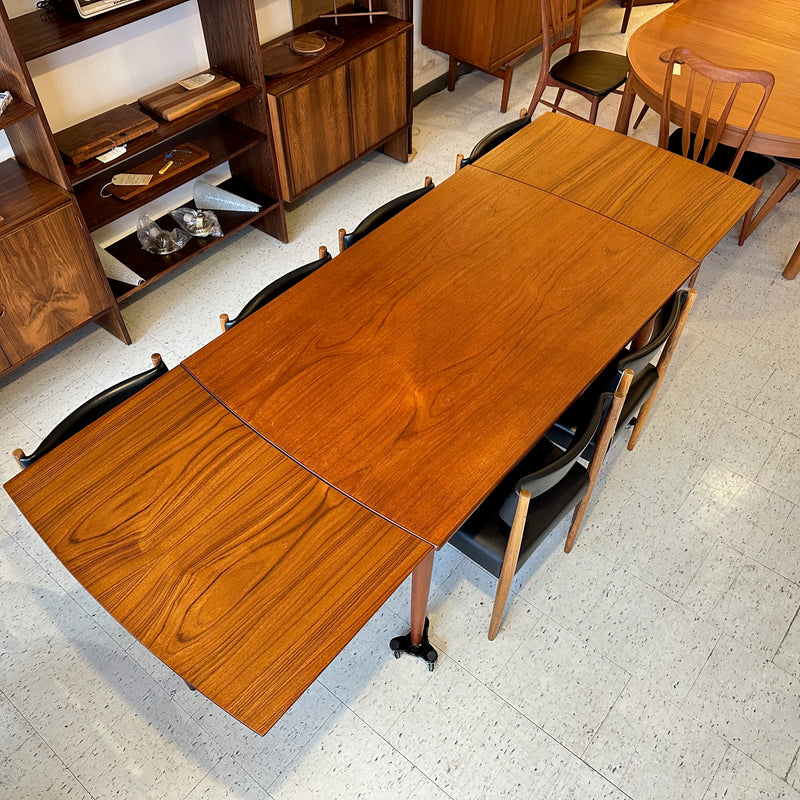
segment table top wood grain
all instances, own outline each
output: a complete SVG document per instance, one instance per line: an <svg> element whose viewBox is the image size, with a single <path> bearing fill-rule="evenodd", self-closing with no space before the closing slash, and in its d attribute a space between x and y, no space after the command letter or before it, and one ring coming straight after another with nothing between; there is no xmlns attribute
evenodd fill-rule
<svg viewBox="0 0 800 800"><path fill-rule="evenodd" d="M233 412L302 465L385 518L440 547L505 474L544 433L567 406L697 266L695 261L624 225L554 195L475 167L467 167L285 294L187 359L184 366Z"/></svg>
<svg viewBox="0 0 800 800"><path fill-rule="evenodd" d="M659 109L666 65L658 57L664 52L683 45L704 58L727 67L769 70L775 77L775 87L748 149L770 155L800 157L800 79L800 4L795 0L759 0L753 3L742 0L681 0L637 29L630 38L628 46L631 79L637 95L654 108ZM754 90L751 102L734 109L730 122L740 130L746 129L761 93Z"/></svg>
<svg viewBox="0 0 800 800"><path fill-rule="evenodd" d="M760 194L759 190L683 157L632 138L558 114L545 114L479 160L475 166L518 180L574 202L643 233L699 262L706 256Z"/></svg>
<svg viewBox="0 0 800 800"><path fill-rule="evenodd" d="M86 589L132 634L178 674L243 723L262 735L288 708L430 550L430 546L363 508L305 471L240 422L179 367L7 482L5 489L49 547Z"/></svg>

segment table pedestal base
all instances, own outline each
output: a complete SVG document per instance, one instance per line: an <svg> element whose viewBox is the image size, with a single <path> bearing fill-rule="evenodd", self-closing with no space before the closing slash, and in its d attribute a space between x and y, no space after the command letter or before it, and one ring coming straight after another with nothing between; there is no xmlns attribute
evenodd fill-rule
<svg viewBox="0 0 800 800"><path fill-rule="evenodd" d="M438 658L438 653L434 647L430 644L428 637L429 621L426 616L420 643L416 644L412 643L412 633L410 633L391 639L390 646L394 654L395 658L400 658L402 652L421 658L427 662L429 671L433 671L435 663Z"/></svg>

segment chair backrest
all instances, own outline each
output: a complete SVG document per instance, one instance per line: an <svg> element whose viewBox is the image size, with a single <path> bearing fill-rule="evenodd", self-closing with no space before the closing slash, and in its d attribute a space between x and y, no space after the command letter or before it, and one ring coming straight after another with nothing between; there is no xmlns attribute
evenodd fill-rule
<svg viewBox="0 0 800 800"><path fill-rule="evenodd" d="M603 392L590 408L590 413L580 420L571 441L563 452L551 461L541 465L539 469L517 481L516 493L511 493L504 502L499 513L500 517L510 526L513 522L519 492L525 490L529 491L532 500L553 488L570 471L595 435L602 424L613 398L612 392Z"/></svg>
<svg viewBox="0 0 800 800"><path fill-rule="evenodd" d="M681 149L684 156L707 165L727 129L729 137L733 132L728 126L728 119L743 85L762 87L760 101L737 145L737 152L727 171L730 176L734 174L751 139L774 86L774 75L764 70L738 69L722 67L706 60L684 47L677 47L661 56L667 63L662 99L661 120L659 132L659 146L666 148L669 140L670 119L682 127ZM675 65L680 65L680 80L675 80ZM673 90L677 86L676 93L677 97L673 97Z"/></svg>
<svg viewBox="0 0 800 800"><path fill-rule="evenodd" d="M320 246L319 251L319 258L295 269L277 279L264 288L249 300L234 319L230 319L227 314L220 314L220 321L223 332L231 328L307 277L325 264L333 259L325 246Z"/></svg>
<svg viewBox="0 0 800 800"><path fill-rule="evenodd" d="M572 53L578 51L582 19L583 3L579 0L572 3L567 0L540 0L543 38L542 69L549 69L552 54L561 47L568 44ZM571 7L574 3L575 8L573 18L570 19Z"/></svg>
<svg viewBox="0 0 800 800"><path fill-rule="evenodd" d="M461 154L456 157L456 171L465 166L473 163L529 124L532 118L523 108L520 118L497 128L487 134L474 146L469 156L465 157Z"/></svg>
<svg viewBox="0 0 800 800"><path fill-rule="evenodd" d="M381 206L366 217L359 224L350 234L343 229L339 230L340 253L370 233L434 188L434 184L431 177L426 177L424 186L395 198Z"/></svg>
<svg viewBox="0 0 800 800"><path fill-rule="evenodd" d="M13 454L20 467L25 468L111 410L153 382L169 370L158 353L151 356L153 367L148 370L120 382L96 395L73 411L48 434L32 454L26 456L21 449L14 450Z"/></svg>

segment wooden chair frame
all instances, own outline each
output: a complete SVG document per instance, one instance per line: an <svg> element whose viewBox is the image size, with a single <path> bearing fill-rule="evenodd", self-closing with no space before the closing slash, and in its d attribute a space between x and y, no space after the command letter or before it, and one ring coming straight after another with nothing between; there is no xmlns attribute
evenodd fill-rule
<svg viewBox="0 0 800 800"><path fill-rule="evenodd" d="M581 501L575 508L565 544L565 552L570 552L581 525L593 491L604 458L612 439L633 375L633 370L626 370L621 378L598 434L598 442L588 467L589 485ZM523 536L531 499L530 491L520 486L518 492L518 499L501 568L492 609L488 638L493 641L499 630L510 592L513 579L516 572Z"/></svg>
<svg viewBox="0 0 800 800"><path fill-rule="evenodd" d="M567 0L540 0L542 19L542 61L537 85L527 110L531 116L539 103L576 119L586 120L586 118L559 106L566 90L576 92L591 104L588 120L593 125L596 121L599 104L604 97L594 95L561 82L553 78L550 73L553 54L562 47L569 45L568 55L573 55L579 51L583 9L581 0L576 1L573 21L569 21L569 8ZM555 103L543 99L544 90L551 87L558 89ZM615 89L613 93L622 93Z"/></svg>
<svg viewBox="0 0 800 800"><path fill-rule="evenodd" d="M470 154L468 163L472 163L476 158L473 154L477 148L481 145L484 140L501 131L506 127L511 125L514 123L506 123L506 124L494 130L481 139L475 146ZM456 165L455 170L456 174L462 167L465 156L462 152L456 155ZM527 116L528 116L526 108L520 109L518 120L522 120ZM506 139L505 138L488 148L485 152L488 152L503 141Z"/></svg>
<svg viewBox="0 0 800 800"><path fill-rule="evenodd" d="M774 86L774 76L767 71L730 68L720 66L704 59L685 47L676 47L669 54L661 54L667 65L662 96L661 120L659 130L659 146L666 149L670 133L669 128L671 120L683 128L682 146L683 156L707 165L717 148L725 131L729 130L728 119L742 84L753 84L761 86L763 91L762 98L738 146L736 155L726 173L731 176L735 174L765 108ZM691 70L687 83L685 100L681 106L672 102L672 90L675 65L686 66ZM709 115L720 84L732 85L721 113L714 119ZM702 101L702 111L694 111L697 74L709 83Z"/></svg>
<svg viewBox="0 0 800 800"><path fill-rule="evenodd" d="M740 244L747 239L756 229L773 208L788 194L796 189L800 182L800 167L788 162L777 159L779 165L785 169L785 175L752 219L746 229L743 228ZM784 278L788 280L794 280L800 271L800 245L799 243L782 272Z"/></svg>

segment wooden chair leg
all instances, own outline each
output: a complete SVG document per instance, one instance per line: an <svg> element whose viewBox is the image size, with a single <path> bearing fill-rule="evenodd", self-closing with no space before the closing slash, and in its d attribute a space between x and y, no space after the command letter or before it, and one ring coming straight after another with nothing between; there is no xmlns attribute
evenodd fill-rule
<svg viewBox="0 0 800 800"><path fill-rule="evenodd" d="M454 91L457 78L458 61L454 56L450 56L448 67L448 75L447 90L451 92Z"/></svg>
<svg viewBox="0 0 800 800"><path fill-rule="evenodd" d="M347 231L343 228L338 229L339 249L339 253L341 254L345 248L344 247L344 236Z"/></svg>
<svg viewBox="0 0 800 800"><path fill-rule="evenodd" d="M686 323L689 313L697 295L697 290L693 288L689 291L675 329L667 341L656 366L658 377L652 392L640 409L637 418L627 445L627 450L633 450L636 444L659 390L676 347Z"/></svg>
<svg viewBox="0 0 800 800"><path fill-rule="evenodd" d="M529 491L523 489L520 493L498 582L492 612L488 636L489 640L494 640L497 634L507 601L517 564L531 495Z"/></svg>
<svg viewBox="0 0 800 800"><path fill-rule="evenodd" d="M527 113L532 117L536 108L539 103L548 84L548 76L547 71L543 69L540 73L532 98L527 109Z"/></svg>
<svg viewBox="0 0 800 800"><path fill-rule="evenodd" d="M794 280L800 271L800 244L799 242L782 273L784 278L788 280Z"/></svg>
<svg viewBox="0 0 800 800"><path fill-rule="evenodd" d="M226 333L226 324L229 320L229 315L224 313L219 316L222 333Z"/></svg>
<svg viewBox="0 0 800 800"><path fill-rule="evenodd" d="M555 114L558 109L561 101L565 92L564 88L559 88L557 92L556 98L553 105L552 110Z"/></svg>
<svg viewBox="0 0 800 800"><path fill-rule="evenodd" d="M637 129L650 107L645 103L634 123L633 128Z"/></svg>
<svg viewBox="0 0 800 800"><path fill-rule="evenodd" d="M757 228L770 211L792 190L793 185L797 179L796 177L787 171L783 178L763 204L757 213L752 217L747 226L743 226L742 234L740 236L740 245L744 242Z"/></svg>
<svg viewBox="0 0 800 800"><path fill-rule="evenodd" d="M629 22L630 15L632 10L633 0L626 0L624 14L621 29L622 34L626 33Z"/></svg>
<svg viewBox="0 0 800 800"><path fill-rule="evenodd" d="M589 118L589 122L595 125L599 107L600 98L596 97L591 100L591 106Z"/></svg>
<svg viewBox="0 0 800 800"><path fill-rule="evenodd" d="M742 246L748 235L755 208L756 203L754 202L744 215L740 231L738 242L739 246ZM752 184L755 188L760 189L763 183L763 176Z"/></svg>
<svg viewBox="0 0 800 800"><path fill-rule="evenodd" d="M600 469L615 432L618 421L634 375L633 370L626 369L621 378L605 419L599 433L592 458L588 467L589 485L583 498L575 510L565 543L564 550L567 553L571 552L594 489Z"/></svg>
<svg viewBox="0 0 800 800"><path fill-rule="evenodd" d="M695 285L696 280L698 276L700 267L698 266L689 278L688 283L688 288L693 289Z"/></svg>

